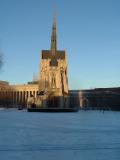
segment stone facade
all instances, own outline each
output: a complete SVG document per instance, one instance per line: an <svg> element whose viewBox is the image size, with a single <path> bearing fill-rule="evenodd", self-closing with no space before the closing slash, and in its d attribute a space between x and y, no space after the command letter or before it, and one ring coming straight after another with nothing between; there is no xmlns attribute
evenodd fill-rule
<svg viewBox="0 0 120 160"><path fill-rule="evenodd" d="M52 32L51 39L51 49L49 50L43 50L41 51L40 62L40 79L39 90L44 90L50 93L51 92L56 96L63 96L68 94L68 86L67 69L67 65L66 52L63 50L57 50L57 43L56 26L56 20L54 16L53 18Z"/></svg>
<svg viewBox="0 0 120 160"><path fill-rule="evenodd" d="M63 50L57 50L57 43L56 24L56 20L54 16L53 18L52 32L51 39L51 46L50 50L43 50L41 51L40 60L40 75L39 88L39 92L43 91L47 94L44 95L46 96L40 97L44 99L45 105L42 107L60 107L64 108L68 103L67 104L68 96L68 84L67 69L67 65L66 52Z"/></svg>
<svg viewBox="0 0 120 160"><path fill-rule="evenodd" d="M52 57L52 53L49 50L49 53L51 56L44 58L44 53L45 55L48 51L41 51L41 55L40 66L40 82L39 89L42 90L53 91L56 96L63 96L64 94L68 94L68 85L67 70L66 53L65 51L62 51L63 55L64 53L64 58L58 57L57 56L59 52L58 50L58 53L56 53L55 57ZM55 60L53 59L52 61L52 58L55 58Z"/></svg>
<svg viewBox="0 0 120 160"><path fill-rule="evenodd" d="M45 100L43 101L53 98L58 100L59 98L59 105L57 104L58 106L63 106L64 100L67 105L66 101L68 100L66 100L68 96L68 83L67 70L67 66L66 51L64 50L57 50L57 44L56 25L56 20L54 16L53 18L52 32L51 39L51 46L50 50L42 50L40 56L40 80L36 83L32 82L27 84L19 85L9 85L9 83L7 82L1 81L0 84L0 105L7 105L9 104L10 106L21 105L25 105L26 107L28 97L32 96L31 95L36 99L37 99L38 92L39 93L44 91L46 94L43 98L43 96L41 97ZM51 105L53 102L49 104Z"/></svg>
<svg viewBox="0 0 120 160"><path fill-rule="evenodd" d="M15 85L9 85L9 83L7 82L0 81L0 105L3 106L14 107L20 105L26 106L27 102L27 98L31 95L34 95L36 97L38 90L38 84L31 84Z"/></svg>

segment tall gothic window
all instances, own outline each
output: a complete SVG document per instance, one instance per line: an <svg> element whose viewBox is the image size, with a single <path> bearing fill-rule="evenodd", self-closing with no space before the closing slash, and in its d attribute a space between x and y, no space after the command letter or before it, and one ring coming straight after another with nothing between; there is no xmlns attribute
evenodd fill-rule
<svg viewBox="0 0 120 160"><path fill-rule="evenodd" d="M52 87L55 88L56 86L56 78L54 73L52 76Z"/></svg>

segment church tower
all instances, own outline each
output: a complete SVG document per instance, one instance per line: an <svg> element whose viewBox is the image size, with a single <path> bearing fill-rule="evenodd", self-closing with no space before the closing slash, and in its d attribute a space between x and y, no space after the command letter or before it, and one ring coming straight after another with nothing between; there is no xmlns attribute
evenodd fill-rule
<svg viewBox="0 0 120 160"><path fill-rule="evenodd" d="M52 30L51 39L51 46L50 50L42 50L40 56L40 79L39 88L39 92L44 91L46 94L46 100L50 102L51 98L53 100L54 98L54 102L57 103L57 106L62 107L64 106L62 102L63 102L66 96L68 96L68 85L67 68L67 63L66 54L65 50L57 50L57 41L56 24L56 18L57 17L53 16ZM59 101L59 105L58 106L58 101ZM57 102L55 102L56 100ZM50 104L49 106L51 106Z"/></svg>

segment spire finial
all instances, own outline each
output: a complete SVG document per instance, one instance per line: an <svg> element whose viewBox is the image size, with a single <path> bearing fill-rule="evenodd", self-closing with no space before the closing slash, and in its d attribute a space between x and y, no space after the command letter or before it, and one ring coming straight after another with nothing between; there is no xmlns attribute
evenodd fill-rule
<svg viewBox="0 0 120 160"><path fill-rule="evenodd" d="M57 41L56 28L56 12L54 7L53 21L52 24L52 29L51 42L51 50L52 54L55 54L57 49Z"/></svg>

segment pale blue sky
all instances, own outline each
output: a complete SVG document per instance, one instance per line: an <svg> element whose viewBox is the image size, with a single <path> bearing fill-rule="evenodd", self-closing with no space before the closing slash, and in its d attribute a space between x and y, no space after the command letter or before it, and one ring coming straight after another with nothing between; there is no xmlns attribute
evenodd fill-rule
<svg viewBox="0 0 120 160"><path fill-rule="evenodd" d="M68 63L69 89L85 89L99 87L120 87L120 0L56 0L57 20L57 29L58 45L58 49L66 49L67 53ZM4 54L4 65L0 74L0 80L5 80L11 83L25 83L32 80L33 73L39 73L40 51L42 49L50 49L50 41L52 20L53 0L0 0L0 49Z"/></svg>

